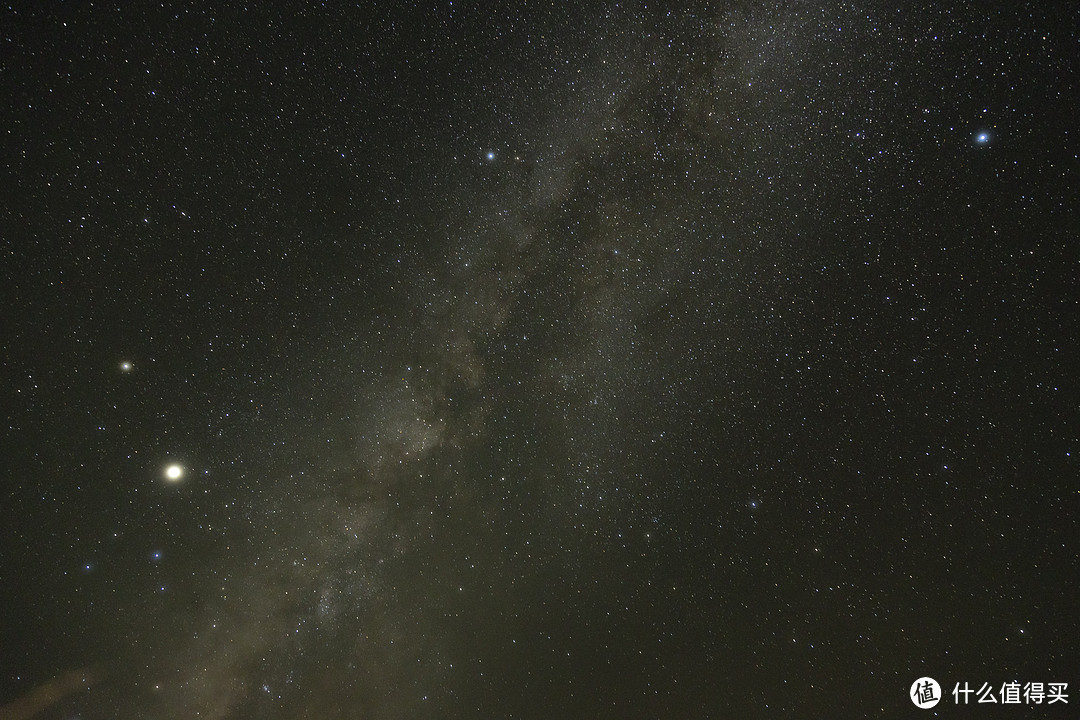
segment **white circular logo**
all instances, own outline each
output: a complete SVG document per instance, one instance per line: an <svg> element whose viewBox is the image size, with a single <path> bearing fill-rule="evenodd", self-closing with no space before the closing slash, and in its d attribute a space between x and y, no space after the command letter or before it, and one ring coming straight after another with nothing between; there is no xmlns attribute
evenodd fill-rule
<svg viewBox="0 0 1080 720"><path fill-rule="evenodd" d="M910 696L914 704L921 709L927 709L932 708L938 704L941 698L941 689L937 681L929 677L921 677L912 684L910 692Z"/></svg>

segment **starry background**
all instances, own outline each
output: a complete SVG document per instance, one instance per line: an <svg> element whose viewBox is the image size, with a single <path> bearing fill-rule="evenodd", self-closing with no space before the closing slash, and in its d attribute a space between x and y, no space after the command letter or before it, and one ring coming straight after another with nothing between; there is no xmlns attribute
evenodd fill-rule
<svg viewBox="0 0 1080 720"><path fill-rule="evenodd" d="M1078 683L1080 474L1078 466L1078 17L1068 3L913 5L822 3L539 4L261 3L197 10L186 4L39 3L0 10L0 86L3 92L0 333L3 404L0 705L52 687L39 717L599 718L909 716L912 680Z"/></svg>

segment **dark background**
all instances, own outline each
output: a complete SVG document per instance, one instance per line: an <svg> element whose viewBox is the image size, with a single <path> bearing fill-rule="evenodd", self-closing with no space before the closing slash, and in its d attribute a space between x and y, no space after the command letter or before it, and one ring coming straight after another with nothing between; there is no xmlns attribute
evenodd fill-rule
<svg viewBox="0 0 1080 720"><path fill-rule="evenodd" d="M280 4L17 4L1 10L0 285L2 704L70 670L83 679L44 703L39 717L437 717L594 718L911 716L910 683L930 674L949 692L955 683L1070 682L1070 704L1041 707L1044 717L1066 717L1076 702L1079 619L1078 214L1078 15L1068 2L895 7L880 3L506 4ZM971 715L1032 716L1025 709L976 707ZM163 477L169 463L185 468L179 483ZM949 697L932 713L964 714Z"/></svg>

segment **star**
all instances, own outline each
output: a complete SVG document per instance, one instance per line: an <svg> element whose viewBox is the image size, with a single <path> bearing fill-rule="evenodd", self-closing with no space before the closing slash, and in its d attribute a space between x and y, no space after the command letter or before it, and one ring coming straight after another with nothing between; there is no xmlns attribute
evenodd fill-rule
<svg viewBox="0 0 1080 720"><path fill-rule="evenodd" d="M486 158L489 162L495 160L495 153L492 151L490 151L486 153Z"/></svg>

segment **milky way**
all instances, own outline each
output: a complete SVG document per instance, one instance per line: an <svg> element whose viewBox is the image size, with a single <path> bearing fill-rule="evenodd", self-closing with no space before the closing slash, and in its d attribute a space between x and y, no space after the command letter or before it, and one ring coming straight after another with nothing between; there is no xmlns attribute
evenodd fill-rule
<svg viewBox="0 0 1080 720"><path fill-rule="evenodd" d="M23 79L4 62L23 159L7 164L19 202L4 201L11 280L6 353L12 494L4 568L19 588L10 611L28 620L3 638L13 650L3 700L18 698L79 666L90 676L50 703L84 717L793 717L910 713L909 684L926 675L942 682L1071 681L1077 622L1061 588L1076 583L1076 420L1066 364L1076 346L1074 294L1075 165L1065 166L1069 103L1054 99L1037 114L1021 89L1076 75L1052 19L837 4L749 6L736 3L657 11L606 6L492 12L457 7L225 11L73 9L28 16L9 11L8 42L30 59Z"/></svg>

